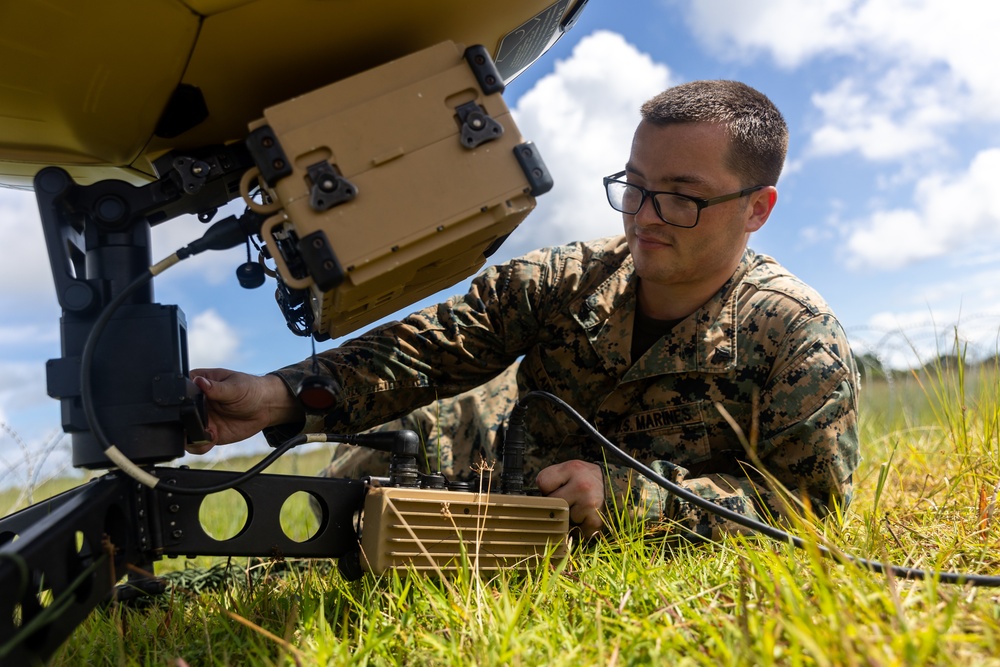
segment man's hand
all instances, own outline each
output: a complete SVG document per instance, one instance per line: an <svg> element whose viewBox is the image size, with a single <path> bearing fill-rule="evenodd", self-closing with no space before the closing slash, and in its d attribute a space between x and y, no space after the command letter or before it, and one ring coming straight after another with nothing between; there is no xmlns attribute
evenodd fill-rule
<svg viewBox="0 0 1000 667"><path fill-rule="evenodd" d="M582 536L586 539L599 532L603 524L600 512L604 506L604 473L601 467L595 464L579 460L571 460L542 469L536 477L537 486L546 496L564 498L569 505L571 522L579 527Z"/></svg>
<svg viewBox="0 0 1000 667"><path fill-rule="evenodd" d="M207 412L206 430L210 440L207 444L187 444L186 450L195 454L204 454L218 444L227 444L245 439L257 433L266 427L295 421L303 417L302 410L281 379L274 375L256 376L224 369L196 369L191 372L192 380L205 395Z"/></svg>

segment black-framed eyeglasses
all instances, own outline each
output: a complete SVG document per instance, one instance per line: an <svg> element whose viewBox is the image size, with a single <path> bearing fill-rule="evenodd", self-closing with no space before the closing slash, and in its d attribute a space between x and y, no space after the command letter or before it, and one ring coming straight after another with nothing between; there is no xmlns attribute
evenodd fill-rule
<svg viewBox="0 0 1000 667"><path fill-rule="evenodd" d="M744 197L765 187L764 185L756 185L733 193L710 198L702 198L680 194L675 192L651 191L619 179L625 176L626 170L603 178L609 203L614 210L630 215L638 213L647 198L651 198L658 217L667 224L684 228L694 228L698 223L701 211L706 207Z"/></svg>

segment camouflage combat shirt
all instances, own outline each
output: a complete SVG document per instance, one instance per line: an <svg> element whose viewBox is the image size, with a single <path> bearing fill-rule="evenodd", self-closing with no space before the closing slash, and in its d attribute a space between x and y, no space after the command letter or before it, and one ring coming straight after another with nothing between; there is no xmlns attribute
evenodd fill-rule
<svg viewBox="0 0 1000 667"><path fill-rule="evenodd" d="M786 514L788 493L822 515L836 502L843 508L850 501L852 474L859 460L857 424L857 370L845 333L825 301L771 258L747 249L736 272L711 300L676 325L635 361L629 355L637 299L637 278L624 235L536 251L486 270L474 279L468 293L378 328L319 355L320 367L341 386L341 405L323 415L307 417L304 431L357 432L391 420L419 407L484 384L522 358L516 373L518 395L541 389L565 400L617 445L696 494L752 518L767 521ZM684 526L706 537L741 528L670 494L627 468L609 463L607 502L625 503L655 521ZM604 452L549 401L528 403L525 480L531 480L543 466L571 459L607 462ZM291 388L312 369L309 361L276 372Z"/></svg>

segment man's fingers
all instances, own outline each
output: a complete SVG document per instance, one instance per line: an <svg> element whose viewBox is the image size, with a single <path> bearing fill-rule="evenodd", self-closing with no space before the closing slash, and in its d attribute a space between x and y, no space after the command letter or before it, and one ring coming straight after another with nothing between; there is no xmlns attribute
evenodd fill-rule
<svg viewBox="0 0 1000 667"><path fill-rule="evenodd" d="M571 460L548 467L539 472L536 478L536 482L539 488L546 496L566 499L570 509L570 520L584 537L589 537L600 531L603 521L600 512L604 504L603 470L595 464L577 460Z"/></svg>
<svg viewBox="0 0 1000 667"><path fill-rule="evenodd" d="M572 524L579 526L592 525L598 521L599 515L597 508L579 503L575 503L570 508L570 519Z"/></svg>
<svg viewBox="0 0 1000 667"><path fill-rule="evenodd" d="M223 402L233 400L239 397L239 383L232 381L228 378L214 377L199 375L193 377L193 381L200 390L211 400Z"/></svg>
<svg viewBox="0 0 1000 667"><path fill-rule="evenodd" d="M600 514L600 509L586 502L573 502L569 500L570 504L570 522L572 527L585 539L599 533L603 525L603 520Z"/></svg>
<svg viewBox="0 0 1000 667"><path fill-rule="evenodd" d="M546 468L539 472L536 478L536 483L540 491L546 495L551 495L570 480L571 475L564 465L554 465Z"/></svg>
<svg viewBox="0 0 1000 667"><path fill-rule="evenodd" d="M210 369L202 374L195 374L199 371L192 372L192 380L208 399L222 405L233 404L244 408L243 403L248 397L253 395L255 377L227 371L220 369Z"/></svg>
<svg viewBox="0 0 1000 667"><path fill-rule="evenodd" d="M589 492L597 490L603 498L603 480L601 468L595 464L579 460L569 460L546 467L537 474L536 483L541 491L547 495L553 494L563 486L569 486Z"/></svg>
<svg viewBox="0 0 1000 667"><path fill-rule="evenodd" d="M596 511L592 515L588 515L587 519L575 525L575 527L580 533L583 538L586 539L598 534L601 530L603 526L603 523Z"/></svg>

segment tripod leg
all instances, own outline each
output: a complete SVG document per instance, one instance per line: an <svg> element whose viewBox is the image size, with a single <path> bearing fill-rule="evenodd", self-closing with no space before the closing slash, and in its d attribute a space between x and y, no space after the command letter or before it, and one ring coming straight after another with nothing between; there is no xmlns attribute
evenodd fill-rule
<svg viewBox="0 0 1000 667"><path fill-rule="evenodd" d="M142 562L142 547L148 533L139 511L143 495L135 493L135 482L124 477L107 476L0 520L0 650L0 665L28 665L44 662L92 610L107 599L115 584L125 573L129 563Z"/></svg>

